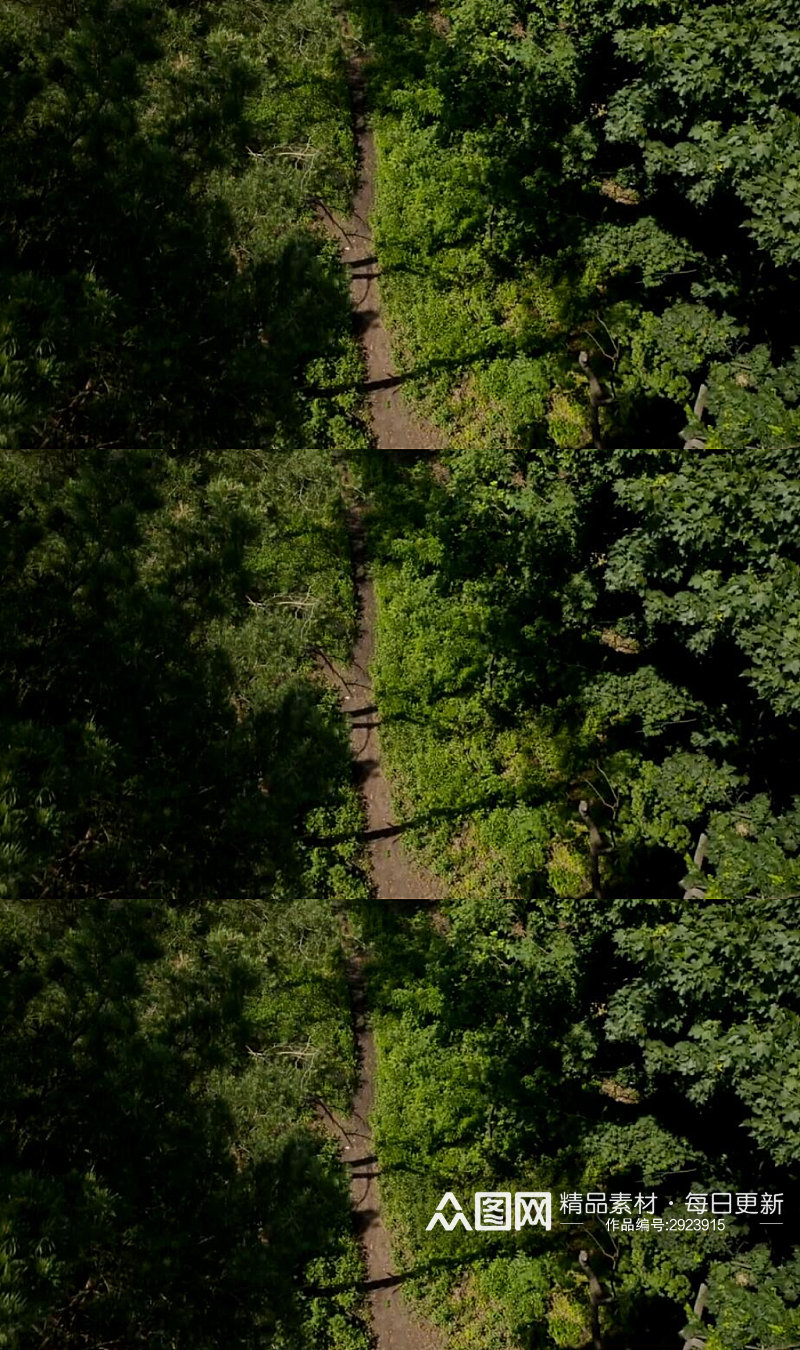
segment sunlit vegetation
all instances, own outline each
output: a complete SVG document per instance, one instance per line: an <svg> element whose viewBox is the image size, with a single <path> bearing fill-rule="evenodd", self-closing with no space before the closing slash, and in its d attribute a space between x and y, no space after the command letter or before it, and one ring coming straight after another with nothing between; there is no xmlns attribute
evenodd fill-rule
<svg viewBox="0 0 800 1350"><path fill-rule="evenodd" d="M372 994L379 1018L380 1071L376 1139L384 1170L383 1190L412 1290L430 1317L446 1329L451 1350L573 1350L594 1344L589 1279L578 1258L583 1249L602 1292L596 1335L607 1350L642 1344L668 1350L693 1337L708 1350L776 1350L796 1344L800 1330L800 1252L794 1244L800 1129L797 1095L800 1031L796 990L800 917L797 899L728 903L668 901L514 901L487 893L447 904L447 925L387 916L376 926ZM445 1191L452 1191L472 1218L474 1192L546 1191L553 1193L555 1226L502 1234L425 1229ZM724 1231L698 1220L701 1195L709 1218L713 1193L750 1193L752 1212L726 1217ZM630 1219L612 1232L584 1206L589 1192L628 1197ZM652 1211L665 1219L661 1232L637 1227L639 1195L656 1196ZM561 1195L582 1197L583 1208L561 1214ZM765 1208L764 1196L778 1196L781 1210ZM699 1314L693 1312L702 1285L707 1286Z"/></svg>
<svg viewBox="0 0 800 1350"><path fill-rule="evenodd" d="M323 0L7 0L0 24L0 1348L12 1350L370 1350L361 1264L331 1118L347 1107L357 1073L344 949L363 941L379 1054L375 1130L384 1198L408 1289L458 1350L794 1349L800 1341L800 1258L795 1247L800 1141L800 537L798 33L777 0L691 5L685 0L443 0L437 8L354 0L348 24ZM344 270L321 218L348 205L356 169L344 52L361 47L379 151L375 241L405 387L444 429L451 446L436 463L370 450ZM348 659L358 624L345 500L359 495L378 598L375 692L402 839L439 877L447 896L436 915L374 903L363 855L364 821L331 667ZM730 1215L724 1230L607 1233L598 1220L502 1235L425 1232L442 1192L522 1190L568 1193L656 1193L659 1213L686 1218L692 1192L781 1195L782 1208Z"/></svg>
<svg viewBox="0 0 800 1350"><path fill-rule="evenodd" d="M695 891L707 899L792 896L800 890L800 826L796 777L800 667L798 550L800 451L703 451L507 452L485 448L450 454L446 477L421 466L388 474L380 481L374 528L381 601L377 687L384 718L383 740L414 836L457 895L667 897Z"/></svg>
<svg viewBox="0 0 800 1350"><path fill-rule="evenodd" d="M378 1014L379 1082L376 1141L384 1167L384 1190L411 1289L457 1350L545 1350L692 1343L714 1350L785 1350L800 1331L800 1263L790 1211L798 1203L800 1019L797 991L800 876L800 819L797 780L800 649L797 533L800 453L796 450L507 451L486 446L448 452L434 471L423 460L385 467L373 479L376 507L371 524L380 602L376 680L384 746L406 825L403 836L445 880L449 895L438 918L374 915L373 1003ZM657 1195L655 1212L679 1223L692 1217L690 1194L758 1192L758 1209L702 1231L637 1231L609 1234L596 1215L515 1235L425 1231L436 1206L449 1189L469 1212L475 1191ZM594 1308L582 1249L604 1300ZM782 1195L782 1212L762 1210L760 1195Z"/></svg>
<svg viewBox="0 0 800 1350"><path fill-rule="evenodd" d="M778 0L699 4L680 0L444 0L434 8L358 0L354 7L373 49L372 86L380 154L376 237L392 321L417 390L456 446L680 445L685 439L718 448L791 445L800 441L800 375L796 318L800 253L800 106L797 95L800 42L794 18Z"/></svg>

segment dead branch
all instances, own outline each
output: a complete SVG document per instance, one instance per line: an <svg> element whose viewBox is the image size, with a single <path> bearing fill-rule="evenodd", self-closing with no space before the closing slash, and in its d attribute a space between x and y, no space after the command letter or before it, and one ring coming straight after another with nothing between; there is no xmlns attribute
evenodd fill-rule
<svg viewBox="0 0 800 1350"><path fill-rule="evenodd" d="M582 350L578 356L578 362L587 379L589 386L589 391L592 443L594 448L603 450L604 444L600 425L599 408L614 401L613 396L604 392L602 386L590 366L588 352Z"/></svg>
<svg viewBox="0 0 800 1350"><path fill-rule="evenodd" d="M708 1287L705 1283L701 1283L695 1302L693 1311L695 1318L702 1320L703 1315L706 1307L708 1291ZM683 1350L702 1350L705 1345L705 1341L696 1337L692 1337L684 1341Z"/></svg>
<svg viewBox="0 0 800 1350"><path fill-rule="evenodd" d="M594 898L603 900L604 894L600 875L599 860L600 855L611 851L610 847L604 843L601 833L591 817L589 803L583 798L578 805L578 812L587 828L589 835L589 842L591 861L591 881Z"/></svg>
<svg viewBox="0 0 800 1350"><path fill-rule="evenodd" d="M694 417L699 421L703 420L707 408L708 388L704 382L700 386L693 410ZM704 449L706 444L705 438L696 437L692 437L684 442L684 449Z"/></svg>
<svg viewBox="0 0 800 1350"><path fill-rule="evenodd" d="M702 869L707 855L708 837L705 833L701 833L698 842L693 859L694 865L697 869ZM697 886L693 886L684 891L683 899L701 899L705 898L705 889Z"/></svg>
<svg viewBox="0 0 800 1350"><path fill-rule="evenodd" d="M602 1286L589 1265L589 1259L587 1251L581 1250L578 1257L579 1264L587 1277L589 1285L589 1294L591 1309L591 1329L593 1350L603 1350L603 1341L600 1328L599 1311L599 1305L613 1301L610 1295L604 1293Z"/></svg>

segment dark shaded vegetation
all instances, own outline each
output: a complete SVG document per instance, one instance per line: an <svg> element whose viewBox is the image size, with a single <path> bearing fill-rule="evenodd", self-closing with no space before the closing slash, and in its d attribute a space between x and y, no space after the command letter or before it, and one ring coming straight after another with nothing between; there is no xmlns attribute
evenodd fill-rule
<svg viewBox="0 0 800 1350"><path fill-rule="evenodd" d="M268 1345L285 1350L368 1350L370 1340L359 1310L360 1257L350 1230L348 1196L334 1141L305 1123L315 1098L343 1107L354 1068L338 923L324 903L251 901L168 904L86 901L6 902L0 913L0 1015L4 1046L0 1064L0 1343L9 1347L251 1347Z"/></svg>
<svg viewBox="0 0 800 1350"><path fill-rule="evenodd" d="M275 1346L275 1350L367 1350L359 1287L362 1271L335 1142L313 1123L315 1106L343 1109L353 1086L354 1054L338 915L331 901L367 894L358 838L362 822L335 696L314 664L347 654L355 612L338 463L330 450L366 443L356 388L361 371L335 248L314 220L315 203L346 204L355 161L337 19L324 4L56 3L8 3L0 17L0 447L0 1344L13 1350Z"/></svg>
<svg viewBox="0 0 800 1350"><path fill-rule="evenodd" d="M319 451L283 453L252 450L208 453L183 459L145 451L17 452L0 467L0 509L4 523L0 616L3 750L0 886L4 895L232 896L361 893L357 841L317 847L314 839L356 831L360 817L349 779L349 751L334 692L309 674L317 651L345 655L354 617L347 542L337 468Z"/></svg>
<svg viewBox="0 0 800 1350"><path fill-rule="evenodd" d="M453 1350L577 1350L593 1339L583 1247L609 1294L600 1319L606 1350L700 1338L706 1350L790 1350L800 1339L800 1268L794 1242L800 1144L800 819L796 775L800 737L800 467L797 372L796 35L771 0L740 7L600 0L523 6L456 0L441 7L357 5L370 41L382 171L376 238L407 365L393 382L421 386L458 446L440 462L361 460L380 603L376 698L403 819L389 831L418 846L452 893L439 919L365 906L364 833L338 701L316 666L347 657L356 621L338 453L367 443L357 403L365 387L334 247L313 223L314 203L345 204L355 167L336 18L316 0L274 4L10 2L0 18L0 270L4 287L0 370L0 1345L11 1350L256 1350L367 1350L362 1274L335 1147L312 1117L345 1108L355 1069L338 909L347 901L374 952L370 983L381 1055L376 1140L404 1267L398 1278L451 1333ZM436 1202L446 1190L534 1190L657 1193L659 1212L682 1218L690 1191L782 1193L784 1213L734 1216L723 1231L608 1234L597 1221L506 1235L424 1232ZM591 411L581 349L612 400ZM701 1281L709 1286L703 1318L691 1312Z"/></svg>
<svg viewBox="0 0 800 1350"><path fill-rule="evenodd" d="M364 443L355 393L321 401L310 392L314 384L358 380L359 364L349 331L349 306L334 244L312 223L315 201L346 204L354 168L347 90L336 19L320 0L277 4L198 4L105 0L26 4L11 0L0 18L0 203L0 446L243 446Z"/></svg>
<svg viewBox="0 0 800 1350"><path fill-rule="evenodd" d="M315 1104L342 1110L352 1088L354 1054L338 912L333 901L367 895L359 842L361 818L335 695L313 671L314 654L344 655L351 638L353 599L338 469L321 451L214 451L181 457L160 450L9 451L0 467L2 536L0 640L0 1345L11 1348L274 1346L278 1350L368 1350L369 1336L361 1314L361 1266L335 1141L312 1124Z"/></svg>

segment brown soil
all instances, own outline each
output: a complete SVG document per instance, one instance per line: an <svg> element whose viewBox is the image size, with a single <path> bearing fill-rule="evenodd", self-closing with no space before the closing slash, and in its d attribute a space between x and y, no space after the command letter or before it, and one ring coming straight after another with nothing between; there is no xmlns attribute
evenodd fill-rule
<svg viewBox="0 0 800 1350"><path fill-rule="evenodd" d="M412 1313L403 1297L401 1286L403 1277L396 1274L388 1234L382 1219L378 1178L379 1170L369 1118L373 1103L373 1087L375 1072L375 1049L373 1036L367 1022L363 975L360 961L355 957L348 968L358 1043L361 1054L361 1076L350 1119L341 1128L341 1153L349 1178L355 1220L364 1251L367 1277L363 1287L368 1297L377 1350L446 1350L442 1333Z"/></svg>
<svg viewBox="0 0 800 1350"><path fill-rule="evenodd" d="M367 121L364 81L360 61L352 57L348 70L360 171L360 178L350 217L344 220L328 212L325 223L334 230L340 243L343 262L349 273L355 325L363 347L366 372L364 392L372 423L372 432L376 447L382 450L430 450L442 447L443 441L438 433L415 414L405 403L402 392L402 377L395 372L388 335L382 321L379 285L379 268L368 217L373 209L376 153L373 133Z"/></svg>
<svg viewBox="0 0 800 1350"><path fill-rule="evenodd" d="M362 960L354 956L347 964L360 1068L359 1086L353 1101L351 1117L341 1129L341 1154L349 1175L352 1204L366 1264L366 1289L377 1350L445 1350L442 1334L415 1316L404 1300L381 1210L378 1161L369 1120L373 1104L375 1073L375 1042L368 1020ZM362 792L366 819L365 841L368 846L375 897L379 901L436 899L441 893L432 877L412 861L403 848L392 810L389 788L381 768L377 709L368 667L372 656L375 613L374 589L366 570L365 541L360 510L352 508L349 519L357 591L360 607L360 631L349 670L336 672L344 714L348 718L353 757Z"/></svg>
<svg viewBox="0 0 800 1350"><path fill-rule="evenodd" d="M323 223L337 234L345 267L349 269L353 310L363 349L366 374L364 393L370 411L373 436L377 450L431 450L442 447L438 434L406 405L393 367L389 338L382 320L378 280L379 269L368 219L374 200L375 144L367 116L364 79L360 59L352 57L348 69L360 170L359 184L349 219L341 219L327 212ZM339 684L343 710L350 723L350 739L367 819L366 839L377 900L435 900L443 894L436 881L405 854L400 837L403 828L395 822L388 785L382 770L378 730L379 718L369 672L374 647L375 593L367 566L362 510L353 506L348 517L360 618L359 633L349 671L333 671Z"/></svg>
<svg viewBox="0 0 800 1350"><path fill-rule="evenodd" d="M374 648L375 592L368 570L361 508L350 508L349 526L360 618L359 633L349 670L335 671L344 714L348 720L354 762L364 802L366 820L365 841L368 847L375 897L379 901L433 901L442 894L434 879L405 854L392 808L389 787L381 767L378 712L369 670ZM364 1251L367 1278L364 1287L368 1295L377 1350L444 1350L443 1335L414 1315L402 1295L381 1210L378 1163L369 1118L373 1103L375 1072L375 1043L368 1021L362 961L352 957L348 970L360 1066L360 1079L350 1119L341 1130L342 1157L349 1174L353 1208ZM361 170L360 183L350 220L327 219L339 235L343 260L349 271L354 316L363 347L366 376L364 391L371 417L374 442L378 450L433 450L441 444L433 429L423 424L405 404L392 362L389 338L381 319L377 261L368 220L374 196L375 143L366 119L364 80L359 62L352 60L349 70Z"/></svg>
<svg viewBox="0 0 800 1350"><path fill-rule="evenodd" d="M401 836L403 827L396 823L388 784L382 769L379 736L379 716L369 670L373 653L375 621L375 597L373 583L367 572L364 534L360 510L353 507L348 515L360 614L359 632L350 669L337 673L343 712L348 721L353 758L366 816L364 839L368 849L375 895L378 900L404 900L423 901L441 898L442 890L430 873L414 862L404 849Z"/></svg>

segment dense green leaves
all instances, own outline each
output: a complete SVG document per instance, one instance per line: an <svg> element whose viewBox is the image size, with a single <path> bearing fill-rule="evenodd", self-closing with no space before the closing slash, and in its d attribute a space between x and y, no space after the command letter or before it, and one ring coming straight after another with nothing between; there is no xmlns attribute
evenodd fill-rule
<svg viewBox="0 0 800 1350"><path fill-rule="evenodd" d="M800 885L800 862L795 765L800 664L798 451L638 451L511 454L487 449L451 454L446 479L419 470L383 479L375 538L382 550L378 689L386 722L383 737L414 827L434 865L446 871L457 894L578 895L602 888L609 894L672 896L697 887L708 897L792 895ZM599 843L578 809L585 798ZM412 522L398 535L392 526L402 511Z"/></svg>
<svg viewBox="0 0 800 1350"><path fill-rule="evenodd" d="M13 1L0 16L0 123L3 129L0 159L0 273L4 295L0 321L0 445L230 446L364 441L351 386L359 376L348 326L346 293L333 244L311 225L315 200L345 203L354 169L348 101L336 21L324 2L173 6L168 3L23 4ZM320 400L311 392L315 384L343 384L346 392Z"/></svg>
<svg viewBox="0 0 800 1350"><path fill-rule="evenodd" d="M278 907L262 900L171 909L113 900L68 908L54 903L6 903L0 914L3 1050L0 1062L2 1199L0 1235L0 1343L9 1347L106 1345L330 1347L334 1350L364 1350L368 1343L354 1287L361 1271L348 1227L347 1197L334 1144L305 1123L316 1096L343 1106L354 1066L337 923L318 901ZM321 1303L312 1287L340 1282L343 1290Z"/></svg>
<svg viewBox="0 0 800 1350"><path fill-rule="evenodd" d="M800 708L800 381L797 351L797 35L775 0L742 6L605 0L507 5L494 0L450 0L435 14L360 4L357 18L372 41L381 177L376 237L405 362L460 446L437 467L362 464L376 505L369 522L380 607L376 694L406 836L445 878L452 896L439 920L368 914L381 1071L376 1131L385 1192L414 1285L463 1350L572 1349L592 1339L583 1245L612 1296L601 1316L608 1349L702 1336L709 1350L786 1350L798 1337L798 1257L791 1247L800 1139L798 712ZM266 5L8 4L0 21L2 272L8 294L0 331L0 680L0 1126L0 1342L10 1348L104 1346L365 1350L356 1258L334 1146L311 1123L314 1104L344 1105L355 1069L335 904L367 894L359 853L361 822L336 700L314 666L348 651L355 619L338 465L323 447L364 445L344 284L332 244L312 223L315 203L346 199L354 165L335 17L316 0ZM425 1232L435 1202L449 1189L656 1190L660 1208L685 1217L692 1193L756 1190L786 1196L786 1230L751 1212L696 1235L627 1231L611 1248L598 1223L490 1238ZM582 349L602 383L599 423L592 426Z"/></svg>
<svg viewBox="0 0 800 1350"><path fill-rule="evenodd" d="M306 867L320 891L337 890L342 897L360 889L355 843L346 825L355 810L348 778L348 753L334 694L310 676L315 652L346 653L354 615L338 471L317 451L295 453L221 452L182 461L146 452L21 453L7 460L0 474L3 522L2 697L3 755L0 794L0 894L227 895L302 889ZM316 840L342 832L332 828L337 815L345 841L323 847Z"/></svg>
<svg viewBox="0 0 800 1350"><path fill-rule="evenodd" d="M377 933L373 988L380 1015L380 1090L376 1136L385 1170L383 1188L402 1239L410 1279L428 1314L444 1324L455 1350L572 1347L591 1343L588 1284L577 1258L587 1248L607 1296L600 1313L603 1341L611 1346L639 1343L672 1347L687 1326L714 1350L773 1350L791 1344L798 1325L797 1253L790 1250L800 1118L797 1109L797 903L702 904L695 901L513 902L485 897L448 902L448 926L384 917ZM434 1207L450 1188L469 1212L474 1191L552 1190L554 1227L495 1234L426 1231ZM664 1228L647 1231L633 1219L625 1231L607 1232L604 1219L561 1212L561 1196L592 1191L625 1196L652 1195ZM728 1215L724 1227L679 1227L713 1191L781 1195L781 1210ZM703 1318L690 1314L702 1282L709 1289Z"/></svg>
<svg viewBox="0 0 800 1350"><path fill-rule="evenodd" d="M565 3L448 0L436 13L391 11L363 0L357 9L375 48L373 82L380 154L376 236L384 271L383 286L413 383L457 447L491 442L508 446L673 445L692 439L721 448L794 445L800 440L796 316L800 223L800 106L796 97L800 55L796 26L774 0L750 0L746 5L576 0ZM599 432L590 414L588 381L577 360L583 349L600 381ZM702 385L708 387L703 417L693 413Z"/></svg>
<svg viewBox="0 0 800 1350"><path fill-rule="evenodd" d="M330 903L367 894L360 853L361 817L335 694L315 672L315 658L344 657L352 637L354 603L338 466L320 450L174 451L69 449L6 452L0 467L0 741L0 1343L9 1350L119 1346L367 1350L358 1285L362 1275L336 1143L314 1124L314 1105L344 1109L352 1086L354 1059L338 912Z"/></svg>
<svg viewBox="0 0 800 1350"><path fill-rule="evenodd" d="M384 1184L415 1290L459 1350L573 1347L592 1343L592 1308L577 1253L585 1248L609 1298L599 1313L604 1344L674 1346L692 1335L712 1350L786 1350L798 1328L797 1252L792 1249L800 1129L798 718L798 451L792 450L511 451L487 447L448 452L440 469L396 469L376 479L381 639L376 684L383 715L382 737L402 796L409 837L447 881L446 923L399 920L379 931L374 995L380 1007L381 1083L377 1139L389 1172ZM448 1188L468 1207L475 1191L656 1193L658 1213L683 1223L713 1191L782 1195L783 1210L734 1214L723 1229L607 1232L592 1216L556 1224L551 1233L428 1233L426 1224ZM692 1311L703 1283L708 1297L701 1316Z"/></svg>

